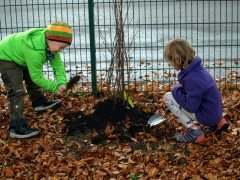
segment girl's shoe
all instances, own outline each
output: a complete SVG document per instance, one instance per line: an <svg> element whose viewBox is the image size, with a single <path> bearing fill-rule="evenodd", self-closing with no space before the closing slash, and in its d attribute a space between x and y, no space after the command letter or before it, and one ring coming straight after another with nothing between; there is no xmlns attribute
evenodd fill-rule
<svg viewBox="0 0 240 180"><path fill-rule="evenodd" d="M191 142L194 143L200 143L204 141L205 140L205 136L203 131L199 128L200 129L194 129L188 128L184 134L177 134L170 139L172 139L178 142L187 143Z"/></svg>
<svg viewBox="0 0 240 180"><path fill-rule="evenodd" d="M228 130L230 124L227 122L225 118L222 118L218 123L217 125L209 127L210 130L216 134L221 134L223 132Z"/></svg>

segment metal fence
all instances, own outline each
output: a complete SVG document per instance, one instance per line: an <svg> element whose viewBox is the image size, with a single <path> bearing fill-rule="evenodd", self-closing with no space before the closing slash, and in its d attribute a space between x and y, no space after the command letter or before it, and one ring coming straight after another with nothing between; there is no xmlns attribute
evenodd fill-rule
<svg viewBox="0 0 240 180"><path fill-rule="evenodd" d="M239 87L240 74L239 65L240 61L239 40L240 19L239 6L239 1L235 0L218 1L174 0L125 0L123 6L124 28L126 47L130 64L130 76L126 83L138 87L137 90L162 90L163 83L170 83L176 80L175 72L163 58L163 49L166 42L175 37L182 37L187 39L195 49L198 55L204 59L204 64L208 69L217 82L220 88L235 88ZM35 27L45 27L52 22L57 21L66 21L71 24L74 30L74 37L72 45L63 52L63 57L69 77L77 73L83 76L79 85L83 91L95 91L97 85L101 88L106 81L106 74L109 66L115 33L115 26L113 8L114 1L108 0L35 0L30 1L24 0L0 0L0 39L9 34L26 30ZM52 79L52 72L48 65L44 69L47 76Z"/></svg>

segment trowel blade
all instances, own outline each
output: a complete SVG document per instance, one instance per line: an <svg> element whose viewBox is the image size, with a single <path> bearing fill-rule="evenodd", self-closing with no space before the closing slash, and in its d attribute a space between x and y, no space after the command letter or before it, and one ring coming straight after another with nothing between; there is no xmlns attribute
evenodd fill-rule
<svg viewBox="0 0 240 180"><path fill-rule="evenodd" d="M148 121L148 124L151 126L153 126L161 123L166 120L166 119L159 115L160 114L156 114L152 116L151 116Z"/></svg>

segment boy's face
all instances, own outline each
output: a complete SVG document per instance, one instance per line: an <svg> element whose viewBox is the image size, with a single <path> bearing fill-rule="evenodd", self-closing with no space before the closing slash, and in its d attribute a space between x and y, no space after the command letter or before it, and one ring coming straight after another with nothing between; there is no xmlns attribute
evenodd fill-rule
<svg viewBox="0 0 240 180"><path fill-rule="evenodd" d="M60 52L65 48L70 45L68 43L60 42L56 41L48 40L48 46L51 53L54 54L58 52Z"/></svg>

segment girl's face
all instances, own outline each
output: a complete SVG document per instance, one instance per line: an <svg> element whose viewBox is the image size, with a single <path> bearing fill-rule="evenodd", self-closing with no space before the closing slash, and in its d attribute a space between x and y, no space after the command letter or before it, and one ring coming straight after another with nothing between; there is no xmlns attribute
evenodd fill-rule
<svg viewBox="0 0 240 180"><path fill-rule="evenodd" d="M56 54L54 53L60 52L68 46L70 45L67 43L55 41L49 40L47 41L49 49L52 54Z"/></svg>
<svg viewBox="0 0 240 180"><path fill-rule="evenodd" d="M176 53L172 53L171 48L170 50L169 46L166 46L164 49L164 57L168 60L170 65L177 70L179 70L182 68L180 67L181 65L179 58L176 57Z"/></svg>
<svg viewBox="0 0 240 180"><path fill-rule="evenodd" d="M170 62L171 66L175 68L176 70L180 70L181 68L181 66L180 68L181 64L178 58L174 60L171 60Z"/></svg>

